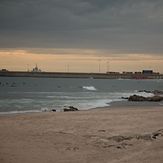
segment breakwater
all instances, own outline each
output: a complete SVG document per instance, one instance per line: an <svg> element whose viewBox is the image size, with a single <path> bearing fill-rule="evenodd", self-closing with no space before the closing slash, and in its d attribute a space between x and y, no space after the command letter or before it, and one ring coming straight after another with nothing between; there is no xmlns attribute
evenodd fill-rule
<svg viewBox="0 0 163 163"><path fill-rule="evenodd" d="M163 79L163 74L129 74L118 73L118 74L100 73L83 73L69 72L71 73L63 72L34 72L16 71L4 71L6 72L1 71L0 74L0 76L9 77L29 77L46 78L87 78L104 79Z"/></svg>

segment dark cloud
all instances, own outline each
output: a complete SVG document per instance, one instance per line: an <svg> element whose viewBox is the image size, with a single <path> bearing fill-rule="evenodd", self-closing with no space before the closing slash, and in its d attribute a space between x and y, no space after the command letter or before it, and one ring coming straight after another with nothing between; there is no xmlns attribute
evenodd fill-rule
<svg viewBox="0 0 163 163"><path fill-rule="evenodd" d="M144 53L163 54L163 0L94 0L27 0L0 0L0 48L20 47L34 48L88 48L115 50L124 53Z"/></svg>

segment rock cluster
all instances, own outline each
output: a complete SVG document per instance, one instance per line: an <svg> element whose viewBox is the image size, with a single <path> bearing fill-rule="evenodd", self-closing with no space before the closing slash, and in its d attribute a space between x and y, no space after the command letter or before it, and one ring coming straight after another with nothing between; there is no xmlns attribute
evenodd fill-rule
<svg viewBox="0 0 163 163"><path fill-rule="evenodd" d="M158 96L146 97L141 96L137 95L133 95L129 97L128 100L129 101L144 101L157 102L163 101L163 97L162 96Z"/></svg>

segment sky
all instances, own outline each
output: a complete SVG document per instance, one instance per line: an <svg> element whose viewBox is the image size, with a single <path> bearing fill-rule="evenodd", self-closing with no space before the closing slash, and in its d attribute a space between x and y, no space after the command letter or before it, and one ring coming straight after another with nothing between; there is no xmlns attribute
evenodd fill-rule
<svg viewBox="0 0 163 163"><path fill-rule="evenodd" d="M36 64L44 71L63 71L86 72L126 71L140 71L143 69L152 69L163 73L163 0L27 0L0 0L0 69L5 68L12 70L31 70Z"/></svg>

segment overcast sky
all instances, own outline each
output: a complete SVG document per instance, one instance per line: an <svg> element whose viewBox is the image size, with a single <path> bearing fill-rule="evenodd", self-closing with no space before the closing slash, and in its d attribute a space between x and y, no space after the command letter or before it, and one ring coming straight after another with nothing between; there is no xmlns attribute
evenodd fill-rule
<svg viewBox="0 0 163 163"><path fill-rule="evenodd" d="M25 48L23 47L31 48L73 48L106 49L112 50L118 52L130 53L134 52L139 53L153 53L158 54L163 53L163 0L0 0L0 48Z"/></svg>
<svg viewBox="0 0 163 163"><path fill-rule="evenodd" d="M54 53L61 54L75 54L80 52L80 54L91 54L98 55L113 56L117 54L121 56L136 54L152 56L163 57L163 0L0 0L0 50L9 49L24 49L28 52L48 54Z"/></svg>

